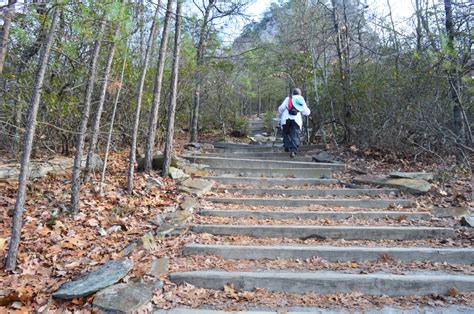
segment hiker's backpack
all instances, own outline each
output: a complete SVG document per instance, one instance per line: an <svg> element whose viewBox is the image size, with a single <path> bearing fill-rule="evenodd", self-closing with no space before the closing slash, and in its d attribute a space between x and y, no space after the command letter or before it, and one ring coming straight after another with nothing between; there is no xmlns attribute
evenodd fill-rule
<svg viewBox="0 0 474 314"><path fill-rule="evenodd" d="M297 115L299 113L298 108L297 110L295 106L293 106L293 104L292 97L290 96L288 100L288 106L287 108L290 115Z"/></svg>

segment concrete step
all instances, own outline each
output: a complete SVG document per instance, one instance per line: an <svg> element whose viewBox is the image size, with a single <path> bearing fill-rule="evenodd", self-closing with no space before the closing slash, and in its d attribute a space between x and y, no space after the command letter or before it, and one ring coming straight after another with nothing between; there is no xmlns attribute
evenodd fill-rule
<svg viewBox="0 0 474 314"><path fill-rule="evenodd" d="M278 169L285 168L289 169L294 168L321 168L339 170L345 170L345 164L322 163L293 161L265 160L254 159L221 157L193 157L184 157L194 163L198 163L208 165L212 167L223 168L231 168L254 169Z"/></svg>
<svg viewBox="0 0 474 314"><path fill-rule="evenodd" d="M218 217L247 218L285 220L286 219L327 219L340 220L352 218L363 219L383 219L387 218L392 219L403 218L407 220L429 220L431 217L430 213L424 212L406 212L384 211L379 212L371 211L347 212L329 211L325 212L313 211L270 211L248 210L221 210L201 209L199 214L203 216Z"/></svg>
<svg viewBox="0 0 474 314"><path fill-rule="evenodd" d="M207 200L211 202L218 203L239 204L249 206L269 206L292 207L298 207L315 205L345 207L370 208L386 208L392 205L396 205L404 207L412 207L415 205L415 201L404 199L306 199L284 198L227 198L222 197L218 198L208 198Z"/></svg>
<svg viewBox="0 0 474 314"><path fill-rule="evenodd" d="M272 144L265 145L251 145L229 146L225 146L223 145L217 146L212 150L209 151L212 153L234 153L257 152L283 152L283 148L281 144L272 146ZM317 149L324 149L326 145L311 145L307 146L301 146L299 149L300 152L316 150Z"/></svg>
<svg viewBox="0 0 474 314"><path fill-rule="evenodd" d="M222 185L243 185L263 187L286 186L310 186L329 185L338 184L340 180L332 179L306 178L275 178L247 177L221 176L206 176L205 178L209 180L213 180Z"/></svg>
<svg viewBox="0 0 474 314"><path fill-rule="evenodd" d="M316 197L335 196L358 196L362 195L371 196L376 196L384 194L397 194L400 192L396 189L328 189L282 189L274 188L276 189L268 188L223 188L218 189L218 192L238 193L244 195L261 195L265 194L274 195L299 196L312 196Z"/></svg>
<svg viewBox="0 0 474 314"><path fill-rule="evenodd" d="M276 237L297 238L305 240L308 239L319 239L323 240L327 238L334 239L357 240L370 240L374 241L381 240L417 240L428 239L449 238L455 235L454 229L448 228L422 227L395 227L381 226L377 227L367 226L312 226L290 225L193 225L192 230L198 233L207 233L215 235L245 235L259 238Z"/></svg>
<svg viewBox="0 0 474 314"><path fill-rule="evenodd" d="M375 261L380 260L381 255L396 261L406 262L421 261L427 261L452 264L464 264L469 265L474 263L474 248L436 248L414 247L405 248L395 247L347 247L325 246L285 245L262 246L234 245L216 245L194 244L186 244L183 249L183 255L202 255L213 254L228 259L300 259L304 260L314 257L318 257L331 262L364 261Z"/></svg>
<svg viewBox="0 0 474 314"><path fill-rule="evenodd" d="M288 157L290 153L281 151L282 152L258 152L236 153L192 153L191 156L198 157L227 157L234 158L251 159L255 159L260 158L264 159L276 157ZM318 152L309 151L304 152L299 152L298 156L310 157L312 153L316 154Z"/></svg>
<svg viewBox="0 0 474 314"><path fill-rule="evenodd" d="M325 178L329 179L332 175L332 169L326 168L284 168L272 169L262 168L256 169L234 168L220 168L214 167L209 169L218 174L231 174L244 177L250 177L259 176L271 178L284 178L289 177L296 178L294 177L303 178Z"/></svg>
<svg viewBox="0 0 474 314"><path fill-rule="evenodd" d="M169 277L171 281L178 284L187 283L197 287L211 289L222 289L225 285L230 283L238 290L252 291L257 288L262 288L272 292L279 291L302 294L314 292L321 294L349 293L357 291L363 294L370 295L404 296L437 294L447 295L449 289L455 288L458 292L472 292L474 288L474 276L464 275L454 275L436 272L426 273L409 273L402 275L398 275L382 273L362 274L353 274L334 272L298 272L276 271L232 272L210 270L178 273L172 273Z"/></svg>
<svg viewBox="0 0 474 314"><path fill-rule="evenodd" d="M448 306L439 307L425 306L418 306L410 309L404 308L400 308L393 306L376 307L370 308L363 307L360 309L355 308L352 306L346 306L346 308L336 307L329 308L299 307L289 311L287 307L277 310L261 310L239 311L221 310L201 309L179 308L168 310L158 310L153 313L156 314L284 314L364 314L419 314L423 313L438 314L465 314L474 312L474 307L471 307L459 305L452 305Z"/></svg>

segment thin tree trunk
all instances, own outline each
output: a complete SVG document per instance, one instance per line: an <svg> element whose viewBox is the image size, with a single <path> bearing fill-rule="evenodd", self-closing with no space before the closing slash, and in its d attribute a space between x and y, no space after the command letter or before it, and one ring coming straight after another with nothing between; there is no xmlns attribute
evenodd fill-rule
<svg viewBox="0 0 474 314"><path fill-rule="evenodd" d="M157 6L153 20L143 62L143 65L137 90L138 90L137 103L135 111L135 116L133 129L132 134L132 142L130 151L129 156L129 161L127 179L127 189L128 193L132 193L133 189L133 183L134 171L136 156L137 141L140 116L143 93L146 75L148 68L150 57L156 37L158 22L157 20L159 11L159 6Z"/></svg>
<svg viewBox="0 0 474 314"><path fill-rule="evenodd" d="M455 34L452 12L452 4L451 0L444 0L445 16L445 25L447 36L448 58L452 64L451 65L448 71L448 79L450 87L450 96L453 102L453 130L463 144L465 140L465 131L463 115L463 111L461 103L461 85L459 75L456 68L458 63L455 48L454 46Z"/></svg>
<svg viewBox="0 0 474 314"><path fill-rule="evenodd" d="M350 116L350 107L348 99L348 94L349 90L348 85L348 77L347 70L345 67L346 62L343 57L345 57L343 53L341 33L337 16L337 5L335 0L331 0L333 8L332 9L332 14L333 24L336 35L336 50L338 58L338 63L340 75L342 91L343 101L343 106L345 111L344 118L344 123L346 128L348 128L348 120Z"/></svg>
<svg viewBox="0 0 474 314"><path fill-rule="evenodd" d="M8 254L6 260L6 270L13 271L16 267L16 259L21 237L22 219L24 208L26 189L27 177L29 170L30 157L32 148L36 125L36 119L38 111L46 68L47 68L48 60L58 21L59 10L55 9L53 14L50 28L40 56L38 70L28 110L26 130L23 143L23 150L21 164L17 197L13 213L11 239L9 245Z"/></svg>
<svg viewBox="0 0 474 314"><path fill-rule="evenodd" d="M167 176L171 162L172 149L174 132L175 116L176 105L177 91L179 68L180 50L181 38L181 14L182 0L177 0L176 13L175 29L174 50L171 81L170 87L171 93L169 98L168 113L168 119L164 155L164 159L162 173L163 176Z"/></svg>
<svg viewBox="0 0 474 314"><path fill-rule="evenodd" d="M261 92L261 85L260 87L261 82L259 79L258 84L258 112L257 114L259 119L261 116L262 103Z"/></svg>
<svg viewBox="0 0 474 314"><path fill-rule="evenodd" d="M87 128L87 124L89 119L91 99L97 70L97 62L100 50L102 37L105 27L105 22L101 20L101 24L98 33L98 37L95 42L89 71L84 100L84 105L80 122L76 137L74 165L73 166L72 177L71 200L71 206L70 211L75 213L80 210L80 187L81 183L80 181L82 157Z"/></svg>
<svg viewBox="0 0 474 314"><path fill-rule="evenodd" d="M200 103L201 97L202 79L201 68L204 62L204 45L206 40L207 34L207 25L209 21L210 14L216 0L209 0L209 4L206 8L200 30L199 40L197 48L196 60L197 70L195 77L195 88L193 98L193 108L191 128L191 133L190 142L198 142L198 126Z"/></svg>
<svg viewBox="0 0 474 314"><path fill-rule="evenodd" d="M117 26L114 32L113 38L109 48L107 60L103 81L101 85L100 92L99 102L97 106L93 124L92 127L91 136L84 173L84 181L86 182L89 180L90 174L92 170L94 154L95 153L99 135L100 127L100 122L104 106L109 78L115 51L116 44L115 40L119 33L119 26Z"/></svg>
<svg viewBox="0 0 474 314"><path fill-rule="evenodd" d="M396 72L395 72L397 79L399 75L399 63L400 47L397 35L393 18L391 4L390 5L390 0L387 0L387 5L389 9L389 16L392 28L393 37L396 50L395 62Z"/></svg>
<svg viewBox="0 0 474 314"><path fill-rule="evenodd" d="M121 91L123 84L124 75L126 66L127 57L127 53L126 51L123 63L120 78L120 84L118 87L114 103L113 108L111 119L106 147L101 176L99 187L99 194L101 195L103 194L105 178L105 174L107 166L108 159L112 138L114 124L116 113L116 111L120 97Z"/></svg>
<svg viewBox="0 0 474 314"><path fill-rule="evenodd" d="M416 12L415 11L416 17L416 48L417 52L420 52L421 50L421 41L422 37L421 26L421 13L422 15L421 8L421 0L415 0L415 4Z"/></svg>
<svg viewBox="0 0 474 314"><path fill-rule="evenodd" d="M3 18L3 25L0 31L0 74L2 74L5 60L7 51L8 42L11 23L15 14L15 8L16 0L8 0L8 6L5 11Z"/></svg>
<svg viewBox="0 0 474 314"><path fill-rule="evenodd" d="M144 171L150 171L152 167L152 161L154 148L160 103L162 87L162 83L164 68L167 52L169 28L169 24L171 16L172 7L174 0L168 0L164 22L162 31L162 35L157 66L157 71L155 76L154 87L151 109L148 124L148 131L145 146L145 154Z"/></svg>

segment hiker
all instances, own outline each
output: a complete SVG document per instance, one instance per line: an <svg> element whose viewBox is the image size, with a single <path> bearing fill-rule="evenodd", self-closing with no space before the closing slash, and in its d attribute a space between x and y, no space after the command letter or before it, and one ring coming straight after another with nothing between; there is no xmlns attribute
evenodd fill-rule
<svg viewBox="0 0 474 314"><path fill-rule="evenodd" d="M290 152L290 157L294 158L297 154L300 143L300 135L303 124L302 115L308 116L311 112L301 94L301 90L298 88L294 88L291 97L287 97L279 107L278 110L280 114L280 122L283 132L283 141L285 152Z"/></svg>

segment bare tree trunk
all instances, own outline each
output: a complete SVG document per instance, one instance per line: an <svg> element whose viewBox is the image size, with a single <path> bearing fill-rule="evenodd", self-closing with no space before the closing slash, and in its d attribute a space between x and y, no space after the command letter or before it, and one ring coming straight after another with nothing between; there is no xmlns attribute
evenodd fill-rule
<svg viewBox="0 0 474 314"><path fill-rule="evenodd" d="M346 128L348 128L348 120L350 117L351 111L348 98L349 89L348 84L348 75L347 70L345 66L348 61L344 59L346 57L343 51L342 37L337 15L337 5L335 0L331 0L333 8L332 9L332 14L333 24L336 35L336 50L338 58L338 63L340 75L343 98L343 105L345 113L344 116L344 123Z"/></svg>
<svg viewBox="0 0 474 314"><path fill-rule="evenodd" d="M450 69L448 71L448 79L450 87L450 96L454 104L453 111L453 130L463 144L465 140L465 131L463 115L463 110L461 102L461 86L459 74L455 66L458 64L455 48L454 46L455 34L452 12L452 4L451 0L444 0L445 15L445 24L448 40L447 44L448 50L448 58L452 64Z"/></svg>
<svg viewBox="0 0 474 314"><path fill-rule="evenodd" d="M129 156L129 162L127 178L127 189L128 193L132 193L133 189L133 183L134 171L136 156L137 141L141 107L142 100L145 81L146 75L148 68L150 56L152 52L154 42L155 42L158 24L157 20L159 11L159 5L157 7L151 28L144 57L142 70L137 90L137 103L135 111L135 116L133 129L132 134L132 142L130 151Z"/></svg>
<svg viewBox="0 0 474 314"><path fill-rule="evenodd" d="M145 147L145 154L144 171L150 171L152 167L153 149L154 151L156 133L158 118L162 87L162 81L167 51L169 28L172 7L174 0L168 0L163 28L157 67L157 71L155 76L154 87L151 110L150 112L148 124L148 130Z"/></svg>
<svg viewBox="0 0 474 314"><path fill-rule="evenodd" d="M50 28L46 38L46 42L44 43L39 61L39 66L28 110L28 115L26 129L23 144L23 150L21 164L17 197L13 213L11 238L7 255L5 269L13 271L16 267L16 259L21 237L22 219L24 208L26 189L27 177L29 170L30 157L32 148L36 125L36 119L38 111L46 68L47 68L48 60L56 29L58 22L58 10L56 9L53 14Z"/></svg>
<svg viewBox="0 0 474 314"><path fill-rule="evenodd" d="M80 210L80 187L81 183L80 181L82 157L83 153L85 139L87 128L87 124L89 119L91 99L97 70L97 62L100 50L102 37L105 27L105 22L102 20L99 28L98 37L95 42L89 71L84 100L84 105L80 122L76 137L74 165L73 164L72 178L71 201L71 206L70 211L76 213Z"/></svg>
<svg viewBox="0 0 474 314"><path fill-rule="evenodd" d="M5 7L5 12L3 18L3 25L0 31L0 75L3 71L4 62L6 57L9 35L12 20L15 14L15 8L16 0L9 0L7 9Z"/></svg>
<svg viewBox="0 0 474 314"><path fill-rule="evenodd" d="M196 60L197 70L195 77L195 85L193 99L193 107L191 129L191 133L190 142L198 142L198 123L199 117L200 101L202 82L202 77L201 68L204 62L204 47L207 35L207 28L209 21L210 14L216 0L209 0L209 3L205 10L202 24L200 29L199 40L197 48Z"/></svg>
<svg viewBox="0 0 474 314"><path fill-rule="evenodd" d="M99 194L102 195L104 189L105 175L109 153L110 148L112 139L112 136L116 112L123 84L124 75L126 66L127 56L127 52L126 52L123 63L120 78L120 84L117 90L112 113L108 136L106 147L101 176L99 187Z"/></svg>
<svg viewBox="0 0 474 314"><path fill-rule="evenodd" d="M392 9L390 4L390 0L387 0L387 5L389 9L389 16L391 24L394 41L395 46L396 50L395 62L396 70L396 76L398 79L399 73L399 63L400 47L394 22L392 13Z"/></svg>
<svg viewBox="0 0 474 314"><path fill-rule="evenodd" d="M421 8L421 0L415 0L416 16L416 48L417 52L420 52L421 50L421 40L422 36L421 27L421 13L422 15Z"/></svg>
<svg viewBox="0 0 474 314"><path fill-rule="evenodd" d="M172 149L174 132L175 116L176 105L177 91L179 68L180 49L181 39L181 12L182 4L183 0L177 0L176 13L175 30L174 47L173 60L171 82L170 87L171 93L169 98L168 113L168 119L164 155L164 159L162 173L163 176L167 176L171 162Z"/></svg>
<svg viewBox="0 0 474 314"><path fill-rule="evenodd" d="M87 182L91 173L94 160L93 159L97 144L99 135L100 127L100 122L102 114L105 101L108 83L113 60L115 52L116 43L115 40L119 33L119 26L117 26L113 36L112 41L109 48L107 60L103 81L101 85L100 92L99 102L97 105L94 121L92 127L91 136L84 173L84 181Z"/></svg>
<svg viewBox="0 0 474 314"><path fill-rule="evenodd" d="M258 111L257 115L260 119L261 115L262 104L261 89L261 81L259 78L258 85Z"/></svg>

